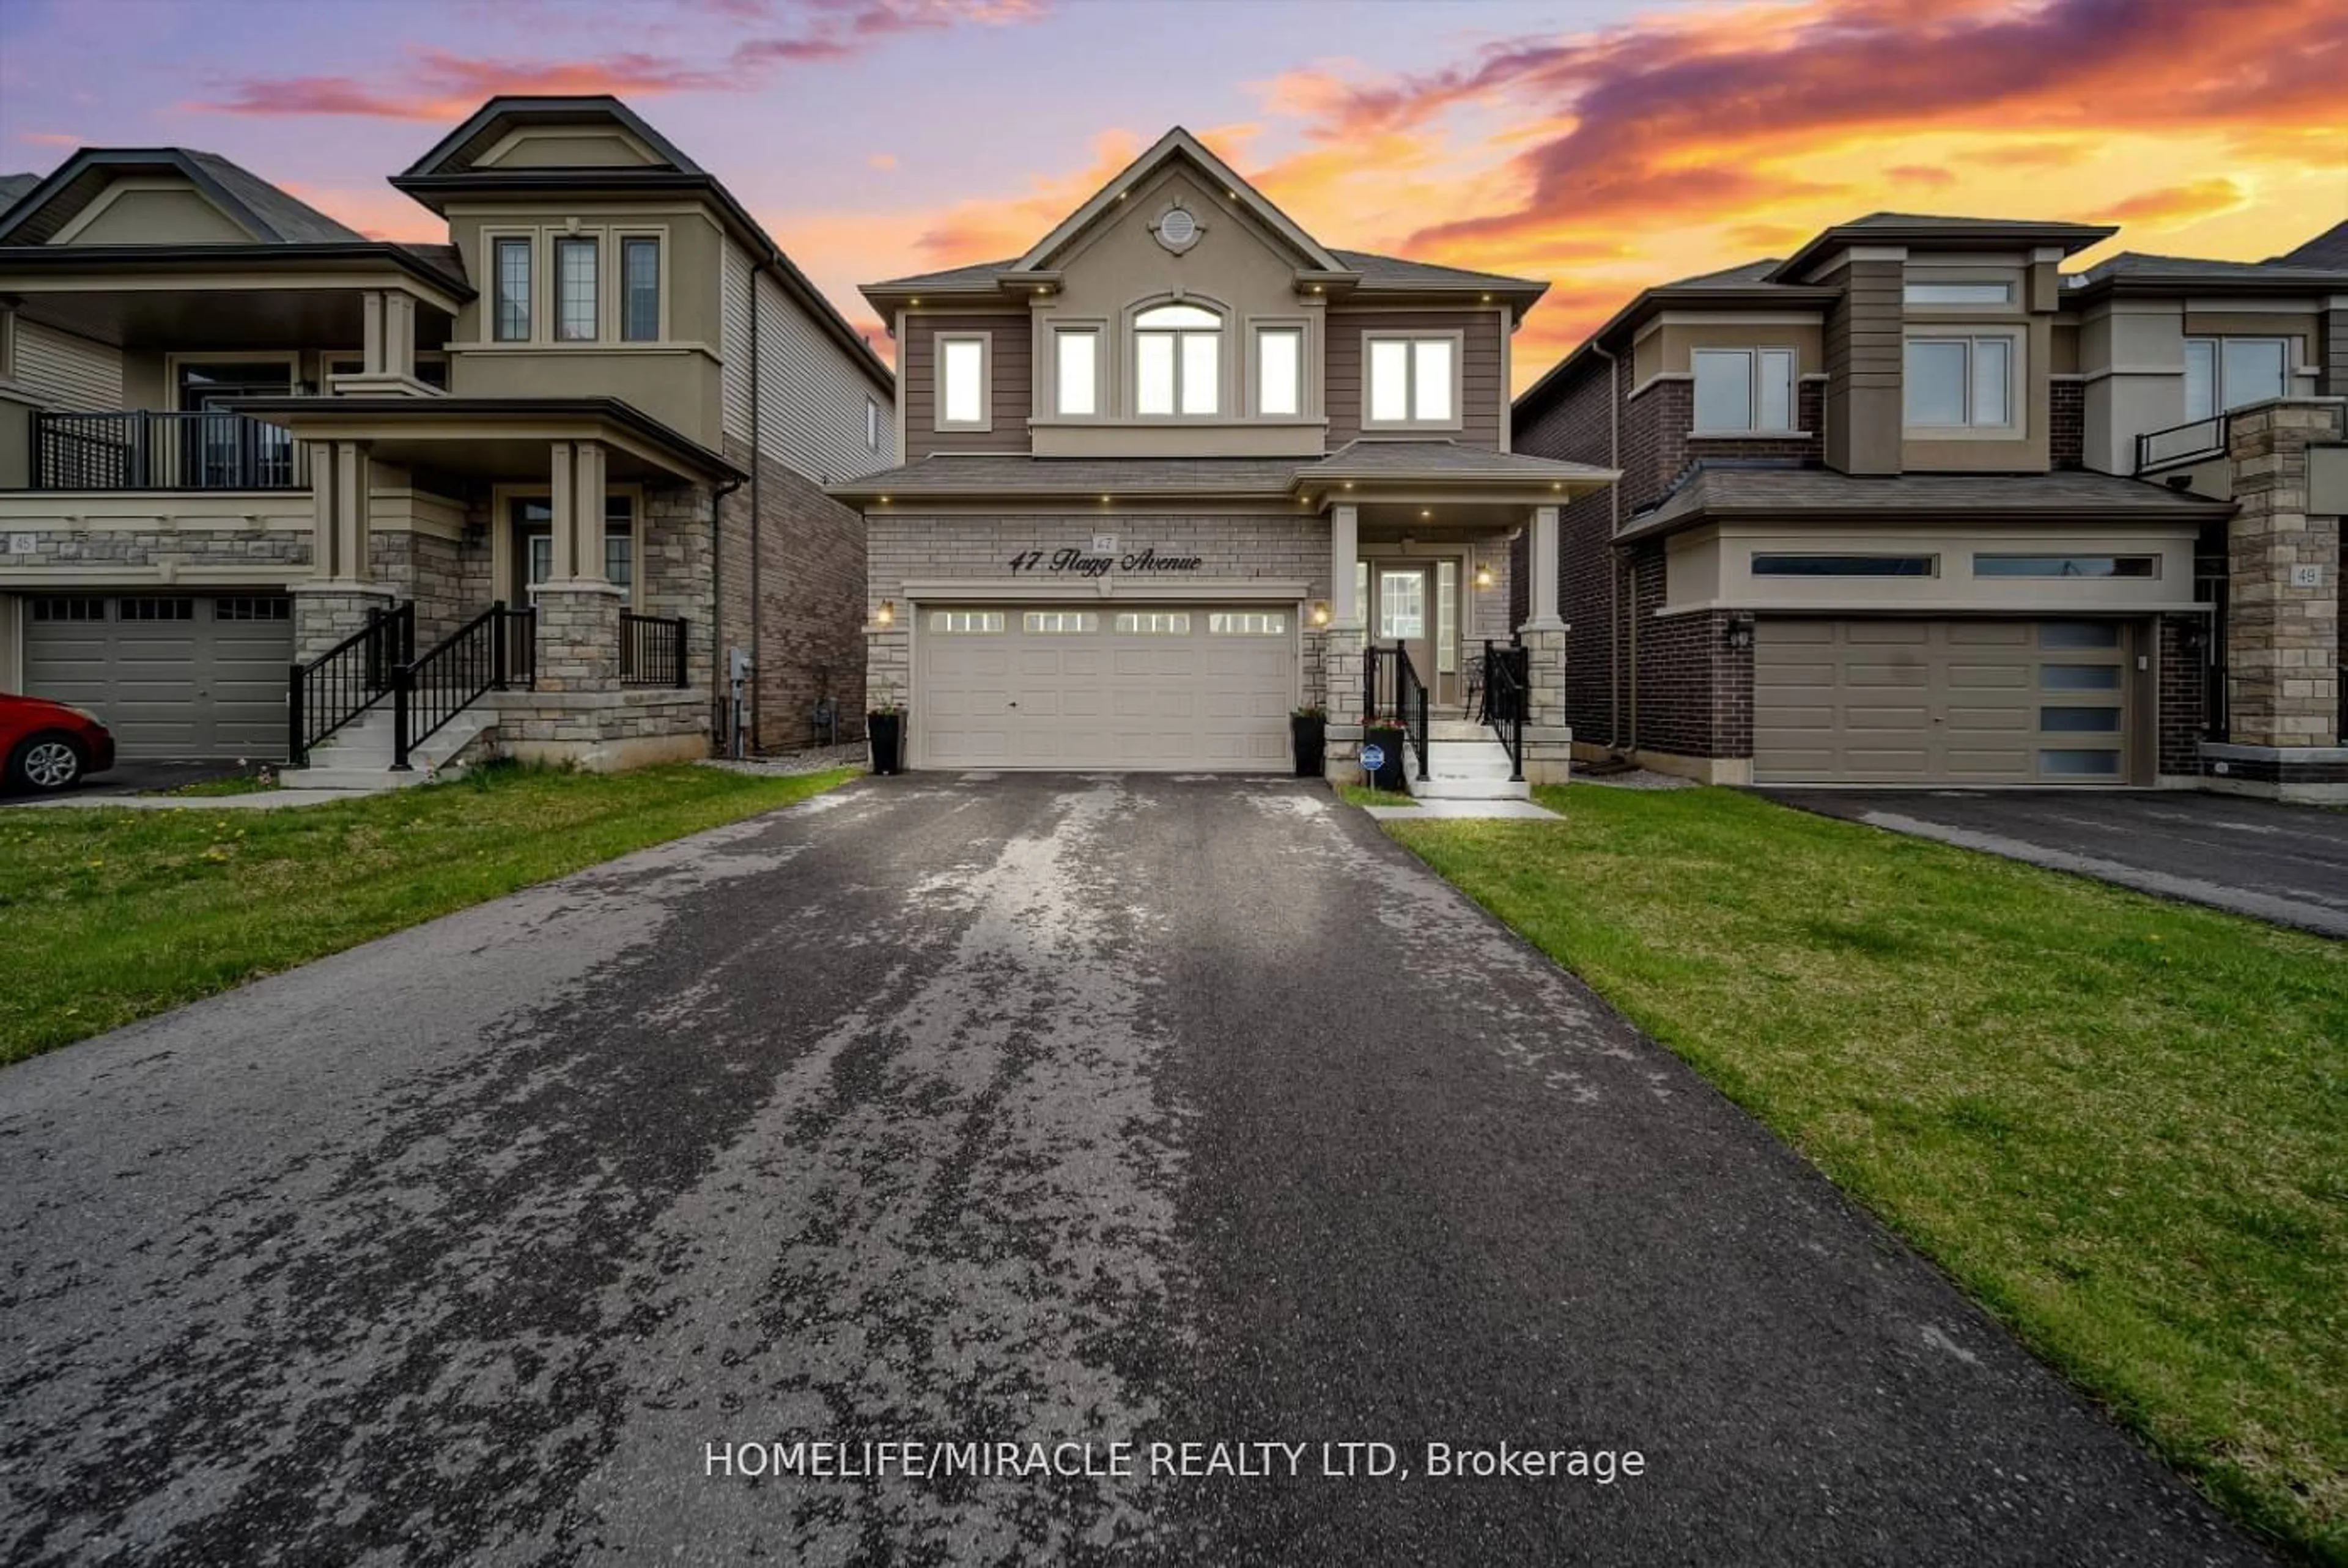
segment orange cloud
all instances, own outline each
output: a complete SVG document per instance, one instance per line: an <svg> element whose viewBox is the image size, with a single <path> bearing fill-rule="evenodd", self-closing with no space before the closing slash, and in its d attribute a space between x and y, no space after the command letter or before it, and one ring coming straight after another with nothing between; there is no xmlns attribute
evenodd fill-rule
<svg viewBox="0 0 2348 1568"><path fill-rule="evenodd" d="M1904 164L1889 167L1884 170L1885 176L1896 183L1937 188L1956 184L1956 176L1947 169L1931 165Z"/></svg>
<svg viewBox="0 0 2348 1568"><path fill-rule="evenodd" d="M2092 153L2089 145L2076 142L2034 141L1971 149L1960 155L1971 163L1997 168L2066 168L2085 160Z"/></svg>
<svg viewBox="0 0 2348 1568"><path fill-rule="evenodd" d="M2100 210L2094 216L2113 222L2137 221L2156 224L2170 224L2241 205L2245 193L2230 179L2218 178L2139 192Z"/></svg>
<svg viewBox="0 0 2348 1568"><path fill-rule="evenodd" d="M841 59L865 51L897 35L970 25L998 26L1030 21L1044 14L1038 0L802 0L816 19L799 33L745 39L716 61L701 64L639 50L552 61L473 58L434 47L413 50L388 84L371 84L348 76L254 77L235 83L221 99L181 106L194 110L255 116L349 116L427 120L458 119L495 94L654 96L685 91L753 91L764 87L778 67ZM753 20L767 14L752 0L736 0L719 6L728 15Z"/></svg>

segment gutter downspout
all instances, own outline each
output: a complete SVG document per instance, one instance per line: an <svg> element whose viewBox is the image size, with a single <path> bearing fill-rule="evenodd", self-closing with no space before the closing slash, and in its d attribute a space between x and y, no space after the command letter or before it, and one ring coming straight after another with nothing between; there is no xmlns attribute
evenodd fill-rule
<svg viewBox="0 0 2348 1568"><path fill-rule="evenodd" d="M1609 487L1610 530L1606 554L1609 576L1610 749L1622 752L1622 661L1620 597L1622 569L1619 551L1613 541L1620 526L1620 480ZM1608 365L1609 438L1609 466L1620 472L1619 414L1620 410L1619 363L1615 355L1593 341L1591 348ZM1636 692L1634 662L1632 694L1635 711ZM1635 659L1635 625L1632 630L1632 650ZM1635 749L1635 717L1632 735L1632 747Z"/></svg>
<svg viewBox="0 0 2348 1568"><path fill-rule="evenodd" d="M760 734L763 647L761 581L762 532L761 446L763 415L759 281L774 261L770 257L756 261L750 269L750 305L752 401L753 406L750 471L750 620L749 732L752 749L756 749Z"/></svg>

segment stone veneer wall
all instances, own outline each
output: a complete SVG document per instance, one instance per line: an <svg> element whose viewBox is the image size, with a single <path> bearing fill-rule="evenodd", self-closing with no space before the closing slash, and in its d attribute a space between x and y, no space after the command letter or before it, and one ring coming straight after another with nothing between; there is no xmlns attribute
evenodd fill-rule
<svg viewBox="0 0 2348 1568"><path fill-rule="evenodd" d="M752 487L747 483L727 495L723 504L722 649L735 647L756 648L754 752L790 749L809 743L814 706L825 694L836 701L843 741L860 737L867 706L865 622L868 606L865 522L859 511L826 496L819 483L769 456L757 458L758 518L752 518ZM729 439L726 453L747 468L754 462L747 445ZM754 534L759 604L754 616L752 594Z"/></svg>
<svg viewBox="0 0 2348 1568"><path fill-rule="evenodd" d="M2337 405L2279 402L2237 411L2229 418L2230 453L2237 512L2229 528L2229 740L2233 743L2288 748L2331 748L2340 746L2340 697L2342 518L2309 512L2308 444L2342 438L2343 410ZM2303 585L2291 582L2293 567L2316 567L2320 582Z"/></svg>
<svg viewBox="0 0 2348 1568"><path fill-rule="evenodd" d="M35 543L30 554L11 554L5 558L9 568L57 569L60 591L74 589L76 569L113 570L165 564L175 567L251 568L252 587L279 587L309 570L313 538L311 529L137 529L111 528L10 530L12 534L31 531ZM225 591L208 582L196 591ZM36 586L21 586L20 591L43 591ZM169 588L173 585L159 579L151 587ZM108 585L108 591L123 591L125 585Z"/></svg>
<svg viewBox="0 0 2348 1568"><path fill-rule="evenodd" d="M487 581L487 545L478 547L480 562L478 575L466 559L469 547L439 536L411 530L372 530L368 541L369 571L375 583L389 590L396 598L415 602L417 650L419 653L438 643L488 607L489 600L476 589Z"/></svg>
<svg viewBox="0 0 2348 1568"><path fill-rule="evenodd" d="M1185 578L1302 581L1307 600L1329 598L1330 525L1325 517L1283 513L1186 514L1178 512L1105 515L1024 513L955 515L892 510L867 516L870 601L892 600L900 610L894 626L867 631L869 691L910 701L911 684L909 581L1012 579L1012 557L1027 550L1087 547L1096 534L1114 533L1122 553L1148 548L1168 555L1200 557L1198 573L1144 577L1154 589L1179 594ZM1329 702L1322 635L1308 627L1303 643L1301 682L1304 702Z"/></svg>

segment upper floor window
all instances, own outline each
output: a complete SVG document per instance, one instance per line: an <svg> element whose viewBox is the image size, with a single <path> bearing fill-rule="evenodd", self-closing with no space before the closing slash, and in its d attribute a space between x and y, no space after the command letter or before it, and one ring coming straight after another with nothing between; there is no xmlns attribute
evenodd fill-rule
<svg viewBox="0 0 2348 1568"><path fill-rule="evenodd" d="M1296 416L1302 414L1303 379L1303 331L1296 326L1259 328L1255 342L1257 414L1262 416Z"/></svg>
<svg viewBox="0 0 2348 1568"><path fill-rule="evenodd" d="M1915 336L1906 342L1903 372L1905 425L1912 428L1997 428L2013 425L2014 339L2002 336Z"/></svg>
<svg viewBox="0 0 2348 1568"><path fill-rule="evenodd" d="M988 357L989 339L985 334L940 334L938 338L937 423L941 428L991 429Z"/></svg>
<svg viewBox="0 0 2348 1568"><path fill-rule="evenodd" d="M564 342L593 341L598 335L598 241L592 238L563 237L555 241L556 339Z"/></svg>
<svg viewBox="0 0 2348 1568"><path fill-rule="evenodd" d="M621 336L624 342L655 342L661 337L660 305L661 244L655 236L628 236L620 241L622 310Z"/></svg>
<svg viewBox="0 0 2348 1568"><path fill-rule="evenodd" d="M1371 336L1366 343L1365 423L1372 425L1456 425L1458 421L1459 338L1456 333L1437 336Z"/></svg>
<svg viewBox="0 0 2348 1568"><path fill-rule="evenodd" d="M1950 305L1997 306L2012 304L2013 285L2006 282L1911 282L1904 284L1903 302L1910 305Z"/></svg>
<svg viewBox="0 0 2348 1568"><path fill-rule="evenodd" d="M1136 410L1143 416L1211 416L1220 413L1221 318L1213 312L1188 303L1174 303L1146 310L1135 317Z"/></svg>
<svg viewBox="0 0 2348 1568"><path fill-rule="evenodd" d="M2288 386L2288 340L2281 338L2189 338L2185 341L2186 366L2185 415L2188 420L2206 419L2230 409L2285 395Z"/></svg>
<svg viewBox="0 0 2348 1568"><path fill-rule="evenodd" d="M1699 433L1781 432L1793 429L1795 356L1790 349L1696 349L1691 354L1694 385L1694 430Z"/></svg>
<svg viewBox="0 0 2348 1568"><path fill-rule="evenodd" d="M494 299L493 303L493 338L499 342L527 342L531 334L532 242L523 236L496 239L493 245Z"/></svg>
<svg viewBox="0 0 2348 1568"><path fill-rule="evenodd" d="M868 397L865 405L865 437L869 451L879 452L880 441L880 410L876 401Z"/></svg>
<svg viewBox="0 0 2348 1568"><path fill-rule="evenodd" d="M1059 328L1054 332L1056 412L1062 415L1092 416L1098 413L1099 331L1096 328Z"/></svg>

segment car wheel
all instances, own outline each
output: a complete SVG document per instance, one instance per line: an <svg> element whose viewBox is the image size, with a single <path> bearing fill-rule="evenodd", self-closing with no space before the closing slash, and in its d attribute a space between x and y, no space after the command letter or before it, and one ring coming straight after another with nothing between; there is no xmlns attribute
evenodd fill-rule
<svg viewBox="0 0 2348 1568"><path fill-rule="evenodd" d="M11 761L10 774L19 784L35 790L47 792L67 788L80 778L84 767L80 752L70 740L59 734L36 734L21 744Z"/></svg>

